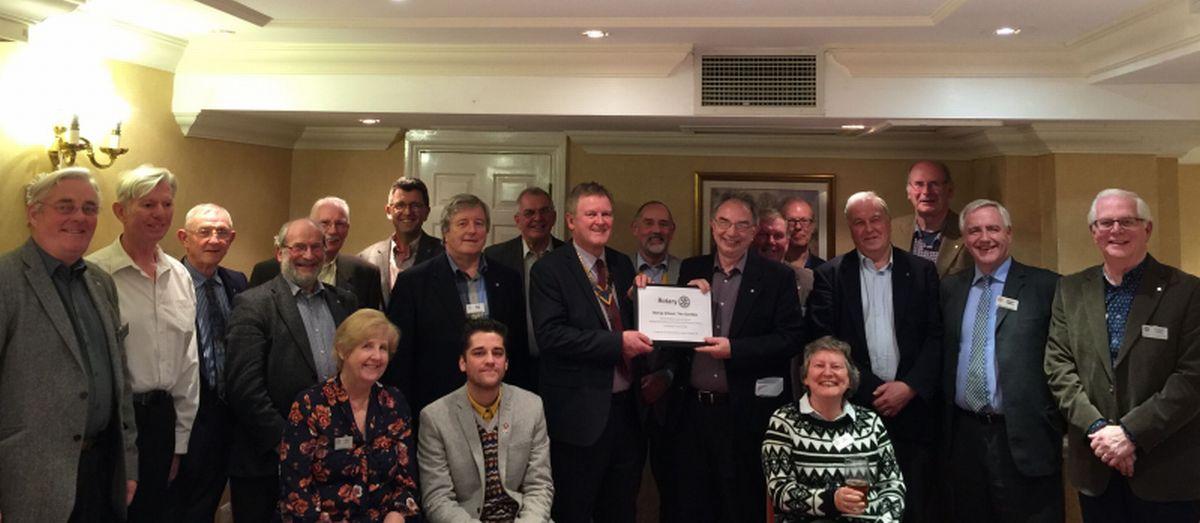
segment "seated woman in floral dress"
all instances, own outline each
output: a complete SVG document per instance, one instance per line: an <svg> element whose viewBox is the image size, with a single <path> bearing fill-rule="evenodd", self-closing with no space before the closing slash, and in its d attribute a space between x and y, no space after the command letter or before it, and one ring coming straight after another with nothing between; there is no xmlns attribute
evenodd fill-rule
<svg viewBox="0 0 1200 523"><path fill-rule="evenodd" d="M334 343L339 369L338 375L301 393L292 405L280 449L281 513L283 521L361 521L399 523L418 513L415 454L409 454L412 448L411 415L405 399L397 389L378 383L398 342L399 333L380 311L363 308L350 316L337 328Z"/></svg>
<svg viewBox="0 0 1200 523"><path fill-rule="evenodd" d="M827 335L809 344L804 351L802 372L805 394L798 400L776 410L769 422L762 449L763 467L770 496L774 503L778 522L841 521L886 521L899 522L903 513L905 488L886 429L877 415L869 409L847 402L859 383L859 373L850 358L850 345ZM852 478L867 481L866 494L846 484Z"/></svg>

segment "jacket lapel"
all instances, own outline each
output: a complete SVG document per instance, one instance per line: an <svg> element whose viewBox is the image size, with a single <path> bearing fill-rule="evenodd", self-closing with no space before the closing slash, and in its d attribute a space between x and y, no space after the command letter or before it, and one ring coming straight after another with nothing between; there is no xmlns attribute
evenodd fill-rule
<svg viewBox="0 0 1200 523"><path fill-rule="evenodd" d="M1022 265L1013 260L1010 266L1006 281L1003 288L1002 296L1008 298L1018 301L1018 309L1019 307L1019 302L1018 298L1025 283L1025 279L1026 273ZM999 332L1005 320L1011 311L1004 307L996 307L995 332Z"/></svg>
<svg viewBox="0 0 1200 523"><path fill-rule="evenodd" d="M31 241L23 247L21 256L25 266L25 276L47 315L64 342L72 356L81 369L87 369L83 365L81 350L69 317L58 293L46 270L40 256ZM102 312L107 309L98 306L97 310ZM98 270L94 266L88 270ZM88 282L90 291L91 278Z"/></svg>
<svg viewBox="0 0 1200 523"><path fill-rule="evenodd" d="M1166 286L1168 273L1163 266L1147 254L1148 261L1143 277L1136 290L1134 298L1126 324L1126 330L1118 351L1117 359L1113 367L1119 365L1128 354L1132 345L1141 335L1141 327L1147 323L1159 304Z"/></svg>
<svg viewBox="0 0 1200 523"><path fill-rule="evenodd" d="M893 248L892 259L892 293L894 324L894 328L899 338L899 332L905 324L906 318L909 312L907 304L912 303L911 298L912 291L911 284L913 280L912 273L913 269L898 249Z"/></svg>
<svg viewBox="0 0 1200 523"><path fill-rule="evenodd" d="M296 298L291 294L289 285L282 275L276 277L272 292L276 309L293 338L295 348L300 352L302 357L312 372L314 377L318 376L317 370L309 341L307 337L307 331L299 312ZM335 317L335 323L339 320Z"/></svg>
<svg viewBox="0 0 1200 523"><path fill-rule="evenodd" d="M465 309L460 299L454 274L448 262L431 262L436 264L432 275L434 279L433 288L439 290L433 293L439 306L447 316L450 324L461 325L466 321Z"/></svg>
<svg viewBox="0 0 1200 523"><path fill-rule="evenodd" d="M759 286L764 270L762 266L765 262L752 252L747 252L744 266L745 270L742 276L742 280L739 286L738 295L728 333L730 338L736 337L740 334L740 330L754 307L755 300L761 293Z"/></svg>
<svg viewBox="0 0 1200 523"><path fill-rule="evenodd" d="M465 385L454 392L455 398L454 402L458 424L461 434L461 439L471 451L478 473L481 487L486 485L482 444L475 444L475 442L481 442L473 408L468 399Z"/></svg>
<svg viewBox="0 0 1200 523"><path fill-rule="evenodd" d="M839 273L842 292L843 307L848 316L849 325L853 328L856 339L865 344L866 340L860 277L860 258L857 251L851 251L842 257ZM865 354L865 350L860 352ZM866 349L865 345L861 348Z"/></svg>
<svg viewBox="0 0 1200 523"><path fill-rule="evenodd" d="M1082 325L1094 325L1101 328L1088 329L1093 339L1083 345L1094 348L1092 357L1100 358L1103 362L1102 366L1111 384L1115 379L1109 349L1107 330L1104 279L1101 266L1095 266L1086 273L1084 282L1081 289L1082 294L1080 298L1083 317Z"/></svg>
<svg viewBox="0 0 1200 523"><path fill-rule="evenodd" d="M506 444L509 440L512 428L513 414L513 402L511 396L511 389L505 385L501 384L501 402L497 416L498 446L497 450L498 466L499 475L502 483L506 477L507 465L507 450L512 447Z"/></svg>
<svg viewBox="0 0 1200 523"><path fill-rule="evenodd" d="M582 294L589 303L601 326L608 326L606 315L595 296L592 284L584 268L575 245L573 242L570 246L570 253L574 261L568 265L571 266L570 270ZM611 260L605 260L607 264ZM611 277L611 268L609 271Z"/></svg>
<svg viewBox="0 0 1200 523"><path fill-rule="evenodd" d="M947 300L943 309L946 313L943 318L945 330L946 341L945 345L947 368L952 370L957 368L960 346L962 342L961 337L962 321L970 288L971 278L959 278L955 277L943 281L942 285L948 285ZM952 380L949 385L953 386Z"/></svg>

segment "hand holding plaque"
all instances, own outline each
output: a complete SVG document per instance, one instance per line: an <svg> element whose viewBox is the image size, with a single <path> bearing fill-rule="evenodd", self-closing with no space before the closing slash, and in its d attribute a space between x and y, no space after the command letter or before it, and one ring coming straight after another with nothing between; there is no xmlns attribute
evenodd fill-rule
<svg viewBox="0 0 1200 523"><path fill-rule="evenodd" d="M693 347L705 344L705 338L711 337L713 333L711 295L696 287L688 286L649 285L637 290L638 329L659 346Z"/></svg>

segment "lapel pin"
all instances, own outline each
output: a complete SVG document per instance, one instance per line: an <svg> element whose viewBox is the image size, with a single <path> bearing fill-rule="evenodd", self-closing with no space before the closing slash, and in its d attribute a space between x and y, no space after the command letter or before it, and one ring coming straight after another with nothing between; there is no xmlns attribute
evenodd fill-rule
<svg viewBox="0 0 1200 523"><path fill-rule="evenodd" d="M751 288L750 291L750 293L753 293L757 290L753 288Z"/></svg>
<svg viewBox="0 0 1200 523"><path fill-rule="evenodd" d="M1163 287L1162 286L1158 286L1156 289L1156 292L1161 292L1163 291Z"/></svg>

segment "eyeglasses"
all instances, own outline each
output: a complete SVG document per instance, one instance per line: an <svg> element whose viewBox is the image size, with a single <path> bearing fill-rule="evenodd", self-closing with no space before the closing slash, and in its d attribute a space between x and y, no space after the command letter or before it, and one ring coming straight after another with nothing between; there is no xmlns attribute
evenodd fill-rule
<svg viewBox="0 0 1200 523"><path fill-rule="evenodd" d="M77 211L81 211L86 216L97 216L99 213L99 205L94 203L89 202L85 203L81 206L69 201L60 201L48 205L57 213L61 215L68 216L74 215Z"/></svg>
<svg viewBox="0 0 1200 523"><path fill-rule="evenodd" d="M796 219L787 219L786 221L789 228L798 228L807 227L812 225L816 223L814 219L806 218L800 218Z"/></svg>
<svg viewBox="0 0 1200 523"><path fill-rule="evenodd" d="M526 219L530 219L537 215L546 216L554 212L554 207L543 207L538 209L526 209L521 212L520 215Z"/></svg>
<svg viewBox="0 0 1200 523"><path fill-rule="evenodd" d="M1120 229L1127 230L1131 229L1141 224L1147 220L1135 217L1125 217L1127 218L1111 219L1100 219L1092 222L1091 226L1104 230L1112 229L1114 225L1119 225Z"/></svg>
<svg viewBox="0 0 1200 523"><path fill-rule="evenodd" d="M295 243L294 244L282 246L289 250L292 255L301 255L307 252L311 252L314 254L322 254L325 250L324 244L318 243L311 244Z"/></svg>
<svg viewBox="0 0 1200 523"><path fill-rule="evenodd" d="M191 234L195 235L202 239L212 237L214 237L220 240L228 240L233 234L233 230L225 228L202 227L198 229L191 231Z"/></svg>
<svg viewBox="0 0 1200 523"><path fill-rule="evenodd" d="M404 203L398 202L396 203L389 203L389 207L397 211L403 211L405 210L413 212L418 212L427 207L425 204L420 202Z"/></svg>
<svg viewBox="0 0 1200 523"><path fill-rule="evenodd" d="M754 228L754 225L748 222L731 222L724 218L718 218L713 221L713 223L717 230L721 231L725 231L733 227L737 233L744 233L749 231Z"/></svg>

